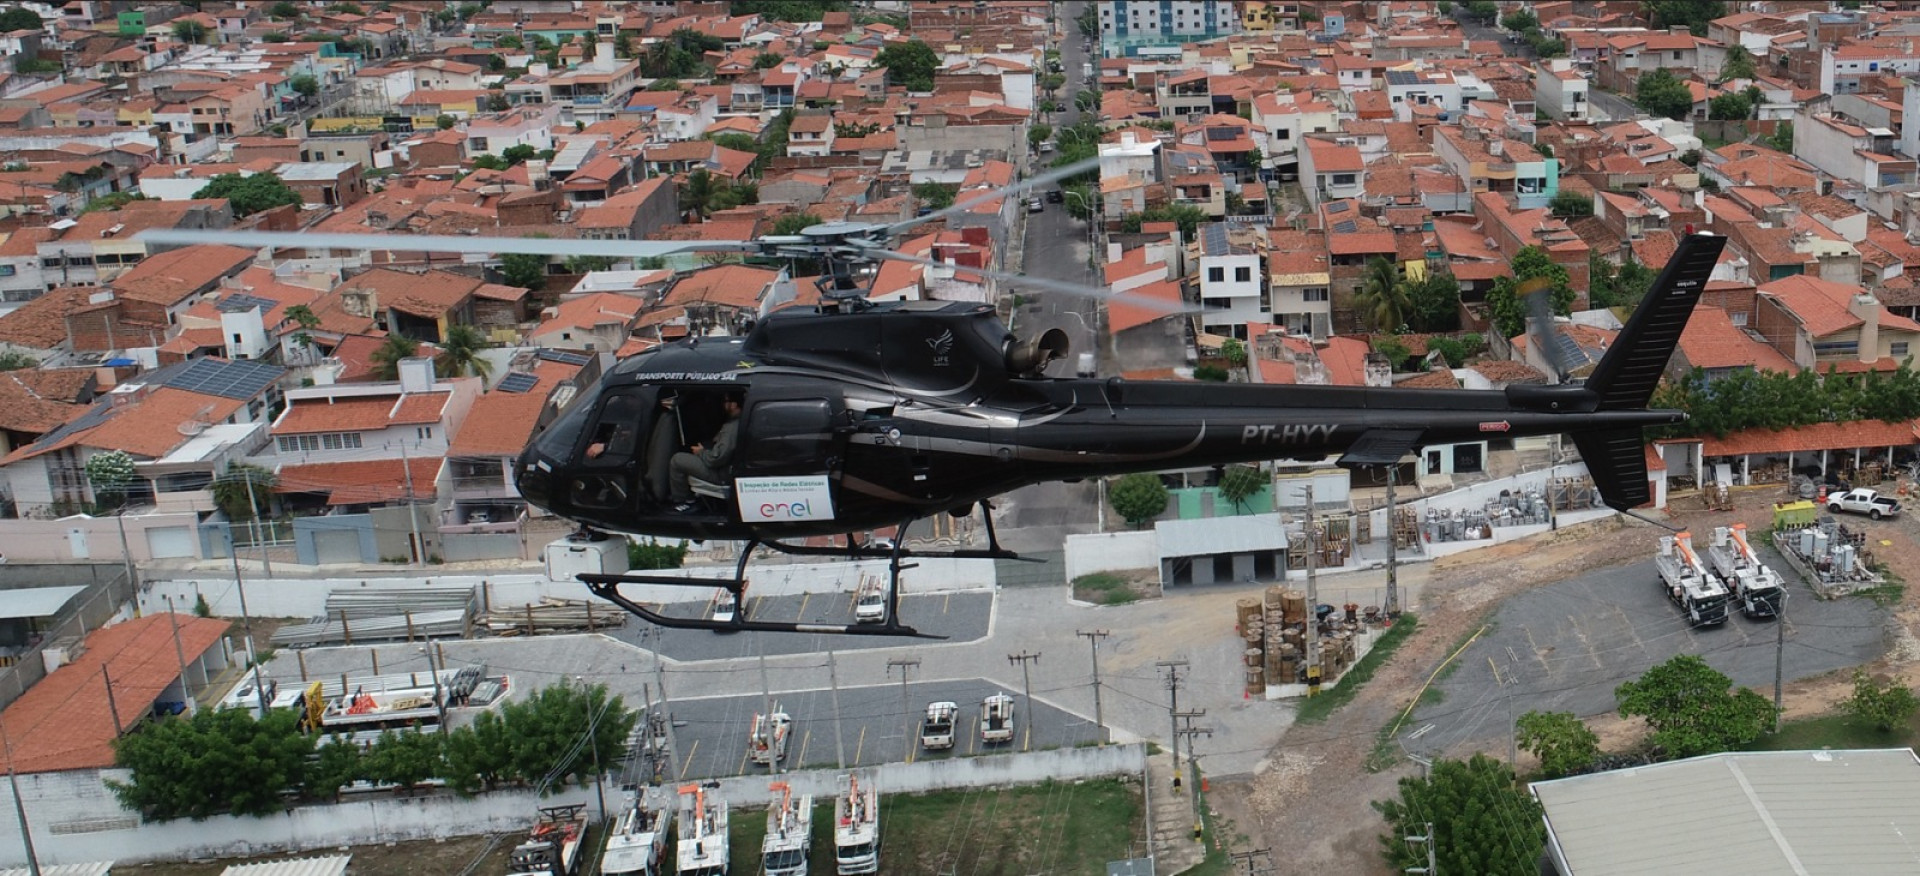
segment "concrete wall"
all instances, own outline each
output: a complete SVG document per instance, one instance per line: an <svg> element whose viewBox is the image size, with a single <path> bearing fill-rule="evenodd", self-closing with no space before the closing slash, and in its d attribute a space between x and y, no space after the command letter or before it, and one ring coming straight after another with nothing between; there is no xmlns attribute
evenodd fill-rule
<svg viewBox="0 0 1920 876"><path fill-rule="evenodd" d="M1070 535L1065 538L1064 567L1067 581L1072 581L1081 576L1098 572L1120 571L1156 568L1159 562L1157 534L1150 530L1111 533Z"/></svg>
<svg viewBox="0 0 1920 876"><path fill-rule="evenodd" d="M146 534L147 528L192 527L198 525L198 515L191 513L155 513L130 515L125 517L90 517L82 515L53 520L9 519L0 530L0 554L10 561L64 562L78 560L122 560L124 556L119 527L124 523L128 549L136 563L153 560Z"/></svg>
<svg viewBox="0 0 1920 876"><path fill-rule="evenodd" d="M504 533L448 533L439 535L445 562L457 562L500 559L520 559L524 552L520 533L508 532Z"/></svg>
<svg viewBox="0 0 1920 876"><path fill-rule="evenodd" d="M513 608L549 597L583 599L589 596L585 586L573 581L556 581L540 575L431 575L380 577L269 579L248 572L246 580L248 608L253 615L267 617L314 617L323 613L326 595L335 588L483 588L485 605ZM885 561L863 561L780 565L756 564L749 569L752 596L856 591L861 575L885 575ZM903 588L912 593L991 588L996 580L992 561L920 558L917 568L902 573ZM230 575L155 581L140 598L143 611L164 610L164 597L172 594L176 603L190 605L197 594L205 597L214 616L240 617L239 597ZM705 601L710 593L702 588L659 585L628 585L621 591L639 602ZM730 576L733 567L729 564L654 573L697 579Z"/></svg>
<svg viewBox="0 0 1920 876"><path fill-rule="evenodd" d="M316 540L321 531L353 531L360 542L361 562L379 562L379 556L372 518L366 514L349 514L312 517L298 517L293 520L293 527L297 562L306 565L318 565L319 561Z"/></svg>
<svg viewBox="0 0 1920 876"><path fill-rule="evenodd" d="M524 830L537 807L594 803L593 787L568 787L544 799L530 791L499 792L464 801L452 794L373 798L334 805L303 806L262 818L220 816L197 822L189 820L143 824L136 815L120 808L104 780L128 780L126 770L104 770L22 775L20 787L38 858L42 866L103 860L126 862L256 855L360 844L494 833L515 833ZM1145 746L1134 744L889 764L878 768L878 788L888 794L1142 774L1145 768ZM718 794L736 810L767 806L772 797L763 775L723 779ZM839 770L793 772L784 776L795 791L826 799L836 794ZM0 783L0 832L17 837L18 823L10 790ZM0 866L25 866L24 849L18 842L0 843Z"/></svg>

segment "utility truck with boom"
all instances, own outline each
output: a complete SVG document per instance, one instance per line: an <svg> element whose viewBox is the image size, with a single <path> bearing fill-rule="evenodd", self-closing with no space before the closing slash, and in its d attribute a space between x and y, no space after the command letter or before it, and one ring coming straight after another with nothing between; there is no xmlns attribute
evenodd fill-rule
<svg viewBox="0 0 1920 876"><path fill-rule="evenodd" d="M663 866L673 820L673 810L665 806L652 806L648 804L646 788L642 787L634 793L628 804L612 824L599 867L599 876L664 876Z"/></svg>
<svg viewBox="0 0 1920 876"><path fill-rule="evenodd" d="M880 848L879 812L877 790L871 782L862 783L858 773L848 774L847 790L836 801L834 832L837 874L843 876L877 873Z"/></svg>
<svg viewBox="0 0 1920 876"><path fill-rule="evenodd" d="M928 750L939 750L952 749L954 742L954 728L958 708L956 703L948 701L929 703L922 725L921 734L921 745Z"/></svg>
<svg viewBox="0 0 1920 876"><path fill-rule="evenodd" d="M708 796L704 788L696 783L678 787L679 801L676 876L727 876L730 858L728 812L725 802Z"/></svg>
<svg viewBox="0 0 1920 876"><path fill-rule="evenodd" d="M528 839L515 847L511 853L508 873L512 876L575 876L579 873L581 844L584 838L588 815L584 804L539 808L537 819Z"/></svg>
<svg viewBox="0 0 1920 876"><path fill-rule="evenodd" d="M783 760L787 750L792 722L791 717L776 704L771 714L755 714L750 731L749 746L749 756L753 763L770 767Z"/></svg>
<svg viewBox="0 0 1920 876"><path fill-rule="evenodd" d="M1730 595L1726 587L1699 557L1692 547L1690 533L1682 532L1661 537L1659 551L1655 559L1662 586L1668 597L1683 612L1690 626L1697 627L1723 624L1727 616L1727 605Z"/></svg>
<svg viewBox="0 0 1920 876"><path fill-rule="evenodd" d="M1784 592L1783 581L1775 571L1760 561L1747 539L1745 524L1736 524L1731 527L1715 527L1707 554L1730 592L1730 596L1745 616L1751 619L1772 618L1778 615Z"/></svg>
<svg viewBox="0 0 1920 876"><path fill-rule="evenodd" d="M803 876L807 873L812 827L812 795L794 795L787 782L773 782L769 789L778 795L768 812L766 831L763 841L763 868L765 876Z"/></svg>

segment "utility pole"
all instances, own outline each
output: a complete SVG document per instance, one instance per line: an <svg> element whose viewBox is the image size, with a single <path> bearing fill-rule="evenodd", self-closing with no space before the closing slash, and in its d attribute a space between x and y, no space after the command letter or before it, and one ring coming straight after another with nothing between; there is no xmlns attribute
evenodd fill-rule
<svg viewBox="0 0 1920 876"><path fill-rule="evenodd" d="M827 652L831 694L834 713L834 724L837 768L846 769L840 706L838 696L837 673L837 662L835 653L830 647Z"/></svg>
<svg viewBox="0 0 1920 876"><path fill-rule="evenodd" d="M1170 692L1170 743L1173 762L1173 786L1176 791L1182 786L1179 769L1178 751L1179 729L1179 713L1177 701L1181 677L1179 672L1189 664L1186 660L1157 661L1155 666L1164 668L1168 670L1167 686Z"/></svg>
<svg viewBox="0 0 1920 876"><path fill-rule="evenodd" d="M586 710L587 724L587 742L592 751L595 774L596 793L599 807L599 820L603 823L608 819L604 791L604 776L601 764L597 735L597 714L593 707L590 688L583 677L576 676L576 681L580 684L583 695L583 704ZM602 710L611 702L603 701Z"/></svg>
<svg viewBox="0 0 1920 876"><path fill-rule="evenodd" d="M676 750L673 733L673 727L664 673L664 659L658 639L662 634L662 628L653 625L650 633L653 637L653 648L655 679L655 685L659 692L659 712L664 730L666 750L664 754L668 769L666 773L670 779L678 778L671 771L674 761L674 754Z"/></svg>
<svg viewBox="0 0 1920 876"><path fill-rule="evenodd" d="M243 477L247 492L253 533L255 545L260 551L264 574L271 578L273 574L268 550L260 535L259 507L255 498L253 477L247 473ZM272 527L269 523L269 532Z"/></svg>
<svg viewBox="0 0 1920 876"><path fill-rule="evenodd" d="M1398 463L1397 459L1388 466L1386 491L1387 513L1386 527L1387 537L1386 595L1383 609L1386 617L1390 619L1398 616L1400 612L1400 604L1397 586L1397 541L1395 491Z"/></svg>
<svg viewBox="0 0 1920 876"><path fill-rule="evenodd" d="M1782 706L1783 662L1785 618L1785 612L1788 596L1786 589L1782 586L1775 618L1776 626L1776 657L1774 695L1774 713L1773 730L1777 733L1780 729Z"/></svg>
<svg viewBox="0 0 1920 876"><path fill-rule="evenodd" d="M237 539L229 520L229 551L232 564L235 583L243 619L243 627L246 638L246 654L254 676L254 685L257 696L260 718L264 720L269 708L268 699L261 680L258 662L256 657L254 634L244 586L244 580L238 558Z"/></svg>
<svg viewBox="0 0 1920 876"><path fill-rule="evenodd" d="M1029 664L1038 662L1041 656L1040 652L1028 652L1023 649L1019 654L1008 655L1010 664L1017 663L1021 666L1023 675L1024 709L1028 716L1026 723L1026 731L1023 736L1022 751L1029 751L1034 712L1032 706L1030 682Z"/></svg>
<svg viewBox="0 0 1920 876"><path fill-rule="evenodd" d="M29 866L30 876L42 876L18 783L10 740L3 723L0 723L0 744L4 744L7 762L7 772L22 838Z"/></svg>
<svg viewBox="0 0 1920 876"><path fill-rule="evenodd" d="M1307 612L1305 636L1307 651L1307 680L1309 696L1318 695L1322 676L1320 644L1317 625L1318 619L1318 607L1316 570L1319 541L1315 527L1315 509L1313 487L1310 481L1305 487L1306 514L1304 534L1307 545L1306 579L1307 585Z"/></svg>
<svg viewBox="0 0 1920 876"><path fill-rule="evenodd" d="M1198 757L1195 751L1194 737L1201 735L1211 737L1212 731L1210 727L1193 727L1192 720L1203 716L1207 713L1202 709L1183 712L1175 712L1175 718L1186 720L1187 726L1176 730L1176 735L1186 737L1189 751L1189 769L1195 773L1196 782L1200 778L1198 774ZM1199 812L1199 800L1195 800L1195 818L1192 835L1195 841L1202 841L1204 834L1204 825ZM1178 767L1176 763L1176 775L1178 775Z"/></svg>
<svg viewBox="0 0 1920 876"><path fill-rule="evenodd" d="M1263 876L1272 872L1271 849L1263 848L1241 853L1229 853L1229 858L1236 863L1243 863L1245 867L1245 876ZM1257 871L1253 860L1257 857L1265 860L1263 864Z"/></svg>
<svg viewBox="0 0 1920 876"><path fill-rule="evenodd" d="M181 676L181 684L188 717L193 717L197 712L196 700L188 686L187 675L187 666L178 629L177 619L171 595L166 595L165 599L167 606L177 660Z"/></svg>
<svg viewBox="0 0 1920 876"><path fill-rule="evenodd" d="M1107 734L1104 724L1098 656L1098 641L1110 634L1108 630L1099 630L1083 631L1077 630L1076 635L1087 638L1089 642L1092 659L1092 677L1097 730L1098 736L1097 741L1100 746L1107 743Z"/></svg>
<svg viewBox="0 0 1920 876"><path fill-rule="evenodd" d="M903 746L905 750L905 760L911 763L914 751L913 738L914 714L908 705L908 682L911 672L919 667L921 661L917 658L890 659L887 664L889 676L896 667L900 670L903 714L906 724L903 739Z"/></svg>
<svg viewBox="0 0 1920 876"><path fill-rule="evenodd" d="M1425 822L1426 834L1403 837L1407 843L1420 843L1424 844L1427 857L1427 866L1423 868L1418 867L1408 868L1403 872L1409 874L1422 874L1422 876L1437 876L1437 870L1436 853L1433 840L1434 831L1432 822Z"/></svg>
<svg viewBox="0 0 1920 876"><path fill-rule="evenodd" d="M769 755L769 772L777 776L781 771L781 756L777 743L777 732L774 722L774 707L771 698L770 688L764 651L764 637L756 637L755 641L759 672L763 687L763 712L765 719L763 726L766 735L764 739ZM736 605L736 612L744 606Z"/></svg>

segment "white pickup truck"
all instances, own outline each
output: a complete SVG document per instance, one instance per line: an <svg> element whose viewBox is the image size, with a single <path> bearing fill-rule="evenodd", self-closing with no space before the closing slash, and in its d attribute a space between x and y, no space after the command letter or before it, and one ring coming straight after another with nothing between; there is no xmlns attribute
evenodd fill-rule
<svg viewBox="0 0 1920 876"><path fill-rule="evenodd" d="M1827 509L1831 512L1845 512L1866 515L1875 520L1898 515L1899 511L1898 502L1871 489L1859 488L1828 496Z"/></svg>

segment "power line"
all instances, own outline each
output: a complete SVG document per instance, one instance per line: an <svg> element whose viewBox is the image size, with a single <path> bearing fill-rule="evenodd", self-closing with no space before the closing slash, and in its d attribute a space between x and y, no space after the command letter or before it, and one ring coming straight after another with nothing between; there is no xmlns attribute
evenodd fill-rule
<svg viewBox="0 0 1920 876"><path fill-rule="evenodd" d="M1099 744L1104 745L1107 741L1107 733L1104 723L1098 655L1098 642L1111 634L1106 630L1083 631L1077 630L1075 635L1088 638L1092 660L1092 679L1096 717L1096 724Z"/></svg>

